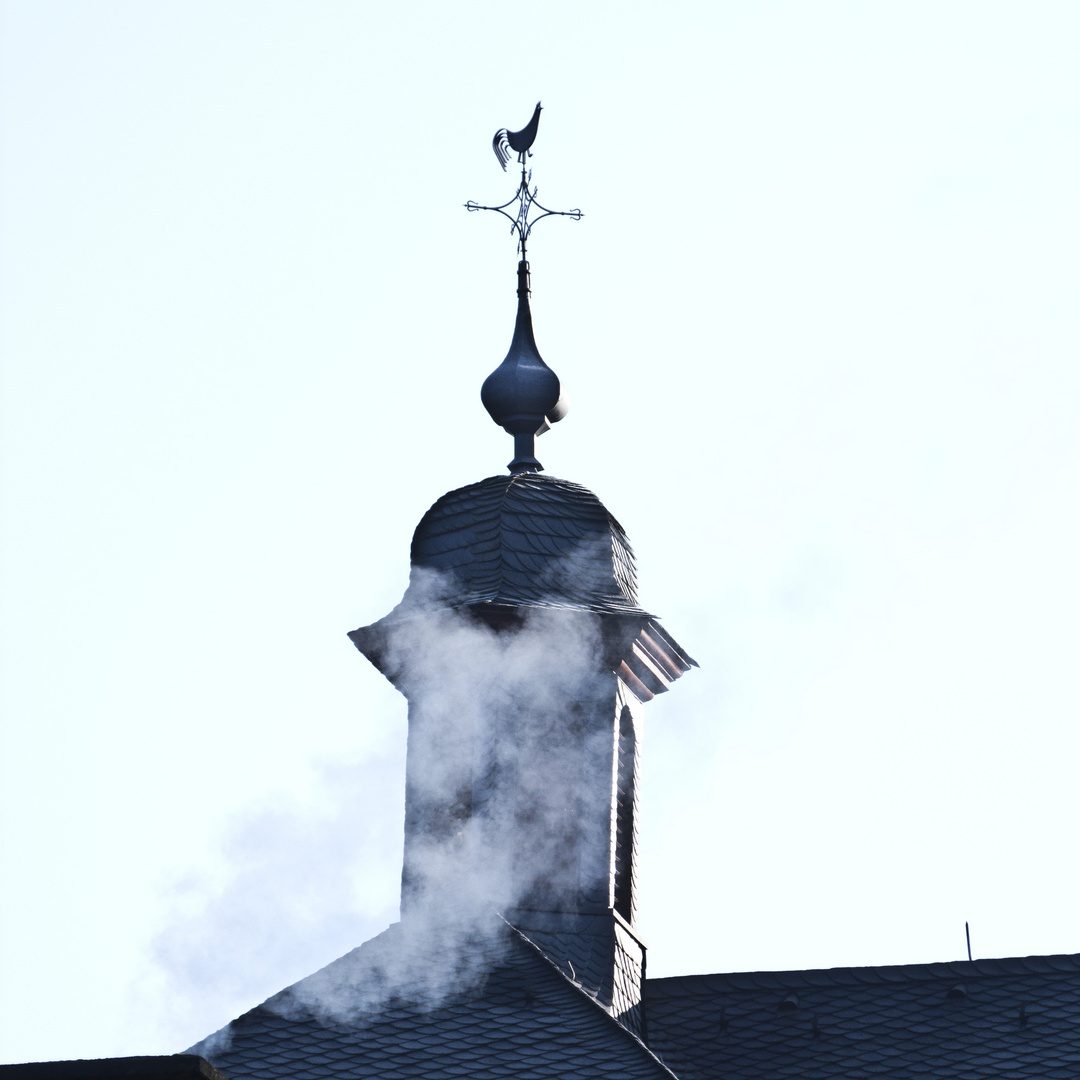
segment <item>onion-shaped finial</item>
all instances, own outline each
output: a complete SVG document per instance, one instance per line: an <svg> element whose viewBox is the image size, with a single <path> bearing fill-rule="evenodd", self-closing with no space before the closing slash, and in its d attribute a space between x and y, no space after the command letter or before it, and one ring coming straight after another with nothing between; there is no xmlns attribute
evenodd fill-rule
<svg viewBox="0 0 1080 1080"><path fill-rule="evenodd" d="M565 416L567 408L558 377L540 357L534 338L530 305L529 263L523 260L518 265L518 308L513 338L506 357L484 382L481 392L482 402L494 421L515 437L515 456L508 466L511 473L526 471L542 471L542 466L535 456L535 438Z"/></svg>

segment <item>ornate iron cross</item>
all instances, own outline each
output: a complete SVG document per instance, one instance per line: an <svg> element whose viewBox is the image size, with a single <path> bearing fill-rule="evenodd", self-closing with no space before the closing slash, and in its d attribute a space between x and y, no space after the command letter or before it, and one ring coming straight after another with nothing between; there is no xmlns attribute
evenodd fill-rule
<svg viewBox="0 0 1080 1080"><path fill-rule="evenodd" d="M471 200L464 205L468 211L488 210L500 213L511 222L511 235L516 234L518 239L518 249L521 261L527 261L527 242L536 223L548 216L566 216L579 221L584 213L579 209L564 211L551 210L539 202L536 197L538 189L535 185L529 190L533 172L525 166L527 159L531 154L530 149L537 132L541 106L538 102L530 123L520 131L511 133L504 129L498 130L493 141L493 149L504 170L512 149L516 150L521 167L521 177L516 193L506 202L497 206L480 205ZM516 204L516 212L512 214L506 209ZM535 216L531 216L535 207L541 212Z"/></svg>

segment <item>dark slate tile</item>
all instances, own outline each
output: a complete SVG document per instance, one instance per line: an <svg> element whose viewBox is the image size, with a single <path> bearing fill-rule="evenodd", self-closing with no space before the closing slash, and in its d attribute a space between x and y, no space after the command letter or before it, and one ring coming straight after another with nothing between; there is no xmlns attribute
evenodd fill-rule
<svg viewBox="0 0 1080 1080"><path fill-rule="evenodd" d="M474 963L464 982L448 985L432 998L427 965L446 943L439 941L428 956L400 925L236 1020L225 1030L232 1042L206 1045L207 1056L232 1080L287 1075L293 1080L386 1080L398 1076L419 1080L449 1080L453 1078L547 1080L570 1075L650 1080L672 1076L644 1045L572 984L523 937L501 921L461 941L462 955ZM396 996L388 997L385 990L387 965L393 965ZM334 999L337 1010L328 1015L319 1003ZM520 988L528 982L532 1002L527 1008Z"/></svg>
<svg viewBox="0 0 1080 1080"><path fill-rule="evenodd" d="M1028 1080L1052 1074L1080 1073L1080 957L1040 957L894 967L700 976L646 981L645 1012L651 1045L684 1080L737 1080L798 1075L804 1080L848 1080L871 1076L992 1076ZM782 991L796 991L799 1007L793 1015L816 1013L821 1036L800 1041L776 1021L777 994ZM1019 1002L1026 1002L1028 1025L1019 1026ZM950 1000L949 992L962 984L966 995ZM723 1009L725 1027L718 1032L717 1015Z"/></svg>
<svg viewBox="0 0 1080 1080"><path fill-rule="evenodd" d="M415 532L411 551L414 565L454 571L457 578L455 595L448 599L449 606L491 602L525 602L645 615L637 605L633 555L621 525L586 488L550 476L529 473L493 477L445 495L430 508Z"/></svg>

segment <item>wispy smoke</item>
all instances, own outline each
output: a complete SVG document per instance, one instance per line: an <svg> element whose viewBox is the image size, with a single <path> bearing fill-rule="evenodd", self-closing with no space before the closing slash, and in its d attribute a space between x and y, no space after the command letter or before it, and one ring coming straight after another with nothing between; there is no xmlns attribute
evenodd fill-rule
<svg viewBox="0 0 1080 1080"><path fill-rule="evenodd" d="M582 902L604 909L610 905L612 771L615 759L615 676L603 659L605 645L599 616L587 610L533 606L482 619L471 612L447 608L460 589L452 575L414 568L407 598L387 622L380 661L409 699L408 785L402 922L382 935L265 1002L265 1008L287 1017L312 1017L324 1023L347 1022L398 997L431 1006L482 983L494 938L507 930L497 913L524 907L569 911ZM206 949L190 957L190 944L174 934L161 945L175 966L185 948L190 982L220 977L221 959ZM264 927L268 935L296 935L296 926L286 914ZM322 849L317 841L300 855L302 866L343 853ZM575 558L559 560L560 592L574 575ZM297 843L288 843L272 855L277 869L296 854ZM282 827L269 819L258 825L257 847ZM221 1032L218 1044L199 1048L210 1056L224 1054L229 1033ZM243 861L253 833L237 837L236 856ZM595 551L579 553L595 575ZM347 905L341 905L333 917L348 926ZM340 871L351 884L360 865ZM386 793L387 802L400 806L401 792ZM246 887L262 887L257 874Z"/></svg>
<svg viewBox="0 0 1080 1080"><path fill-rule="evenodd" d="M414 580L402 618L391 625L385 657L410 701L410 714L404 903L406 915L423 910L426 918L459 919L493 905L502 909L523 903L572 909L582 889L606 888L607 868L583 864L583 854L607 837L585 837L598 823L590 805L598 788L608 806L614 743L614 675L603 670L601 625L597 615L585 611L538 607L517 609L510 625L493 626L469 613L447 610L427 600L453 591L444 574Z"/></svg>
<svg viewBox="0 0 1080 1080"><path fill-rule="evenodd" d="M390 927L382 934L264 1002L264 1009L290 1020L314 1019L323 1024L343 1024L375 1016L390 1006L435 1009L452 997L457 999L481 990L499 953L498 940L509 928L492 912L486 918L476 915L466 923L435 923L411 917ZM216 1044L204 1044L197 1049L206 1055L227 1053L231 1031L216 1033Z"/></svg>
<svg viewBox="0 0 1080 1080"><path fill-rule="evenodd" d="M401 857L400 830L402 803L400 759L388 754L354 765L324 767L320 773L320 797L317 808L292 798L236 823L222 844L224 871L216 875L194 875L172 884L175 915L172 925L152 945L155 965L141 989L140 1012L152 999L169 1003L159 1021L163 1045L180 1049L311 970L314 965L338 955L387 925L396 916L396 898L370 892L370 879L396 879Z"/></svg>

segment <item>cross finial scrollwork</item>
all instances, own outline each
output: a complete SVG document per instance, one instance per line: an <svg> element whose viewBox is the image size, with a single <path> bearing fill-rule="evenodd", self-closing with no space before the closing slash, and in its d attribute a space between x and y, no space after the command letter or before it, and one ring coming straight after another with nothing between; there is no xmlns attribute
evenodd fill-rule
<svg viewBox="0 0 1080 1080"><path fill-rule="evenodd" d="M537 200L537 187L532 184L532 170L527 168L526 162L537 133L541 106L538 102L530 123L520 131L511 133L501 128L496 134L492 145L504 171L509 157L509 150L516 150L521 167L521 177L516 193L503 204L495 206L481 205L470 199L465 206L468 211L488 210L502 214L511 224L511 235L516 234L518 250L521 261L527 261L527 244L533 228L539 221L550 216L565 216L577 221L583 217L583 212L577 208L565 211L551 210ZM516 211L509 211L516 203ZM534 215L534 209L541 212Z"/></svg>

